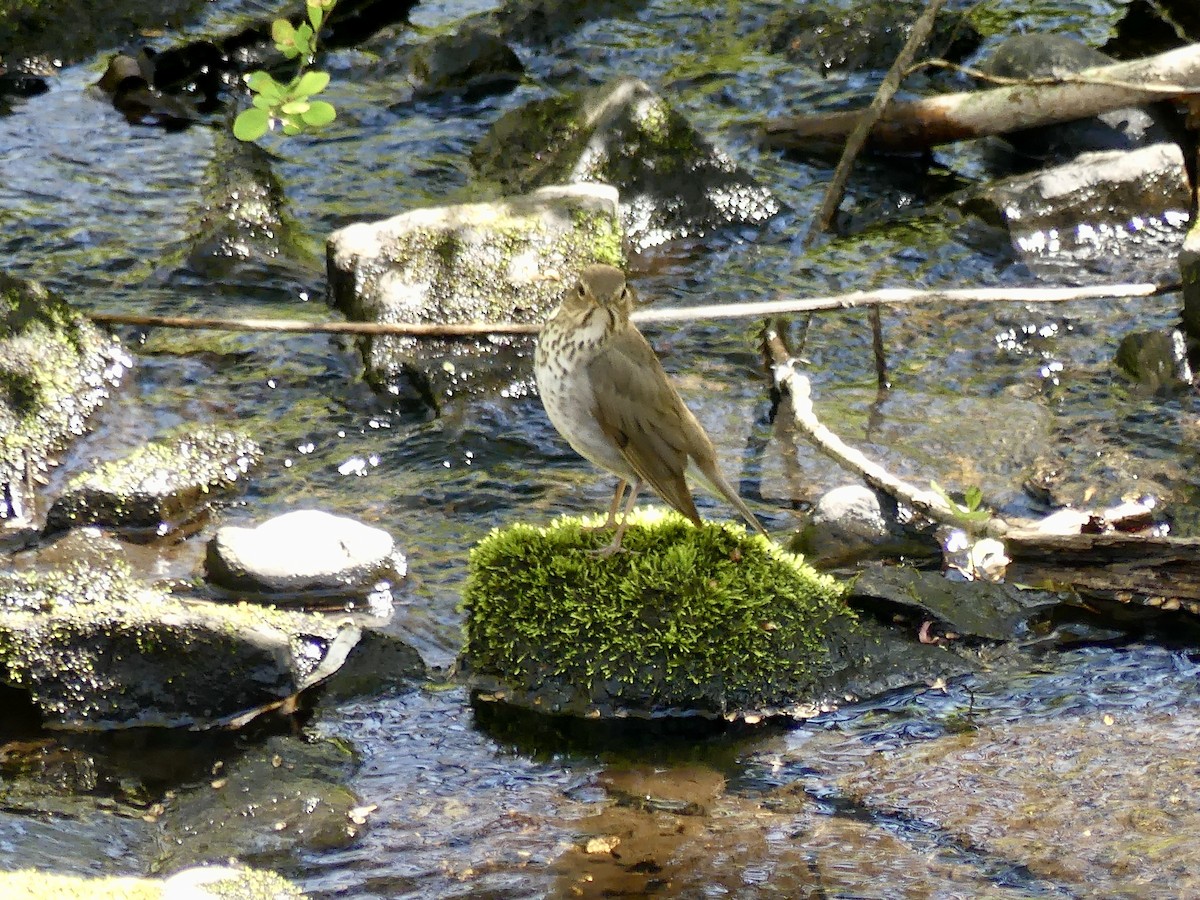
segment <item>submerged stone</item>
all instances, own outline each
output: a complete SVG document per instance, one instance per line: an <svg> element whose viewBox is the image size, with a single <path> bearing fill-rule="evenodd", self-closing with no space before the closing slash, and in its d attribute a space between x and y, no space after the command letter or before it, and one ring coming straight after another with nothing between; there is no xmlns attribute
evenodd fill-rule
<svg viewBox="0 0 1200 900"><path fill-rule="evenodd" d="M764 30L764 41L772 52L783 53L789 61L825 72L862 72L868 70L885 70L890 67L911 35L913 25L924 9L924 4L906 0L861 0L848 7L820 4L795 4L775 14ZM945 9L939 11L933 31L924 49L923 56L961 62L978 48L983 39L964 10Z"/></svg>
<svg viewBox="0 0 1200 900"><path fill-rule="evenodd" d="M492 533L472 551L465 597L467 639L462 659L473 684L485 699L500 699L542 711L590 716L635 716L694 715L753 720L768 714L811 715L851 694L903 683L915 671L951 659L945 654L913 653L900 668L876 625L858 619L845 605L846 587L760 537L747 535L740 526L707 524L697 529L676 513L639 512L623 541L623 551L606 560L593 554L609 540L608 534L583 531L581 519L561 519L545 529L519 524Z"/></svg>
<svg viewBox="0 0 1200 900"><path fill-rule="evenodd" d="M378 222L353 224L331 233L327 244L330 299L352 321L445 324L498 322L541 323L558 303L567 281L581 267L594 262L623 264L622 233L617 218L617 192L605 185L566 185L490 202L419 209ZM401 400L435 406L459 393L497 390L527 381L532 337L520 335L495 335L484 338L457 340L379 336L363 340L368 381Z"/></svg>
<svg viewBox="0 0 1200 900"><path fill-rule="evenodd" d="M360 637L360 628L352 623L304 613L198 601L184 602L133 577L125 566L114 565L108 568L81 566L66 571L0 573L0 681L28 693L47 727L86 730L149 726L205 726L248 718L315 684L337 670Z"/></svg>
<svg viewBox="0 0 1200 900"><path fill-rule="evenodd" d="M105 335L64 301L39 284L0 274L0 520L29 520L32 516L34 477L51 467L51 455L86 430L89 416L105 401L132 362L115 338Z"/></svg>
<svg viewBox="0 0 1200 900"><path fill-rule="evenodd" d="M480 175L510 191L525 191L548 184L598 182L615 186L620 192L621 214L629 240L639 250L676 239L699 237L729 226L762 224L783 209L773 194L707 139L644 82L628 76L588 91L536 101L505 114L472 152L471 161Z"/></svg>
<svg viewBox="0 0 1200 900"><path fill-rule="evenodd" d="M149 530L163 535L192 519L216 496L233 488L261 458L261 448L244 433L212 426L182 428L144 446L128 456L101 465L72 479L49 511L47 530L59 530L74 526L98 524L127 529Z"/></svg>

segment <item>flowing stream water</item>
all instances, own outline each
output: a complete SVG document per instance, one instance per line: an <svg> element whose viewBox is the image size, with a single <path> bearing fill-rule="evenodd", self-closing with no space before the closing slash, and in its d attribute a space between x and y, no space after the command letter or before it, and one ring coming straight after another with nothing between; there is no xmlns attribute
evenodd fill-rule
<svg viewBox="0 0 1200 900"><path fill-rule="evenodd" d="M876 804L855 779L876 760L969 733L986 746L1112 719L1176 753L1195 739L1174 720L1197 704L1196 671L1189 650L1124 641L1042 653L944 688L921 686L791 727L665 735L500 716L456 688L415 685L374 696L321 701L298 741L322 739L350 747L357 762L341 781L374 809L358 840L265 858L316 897L766 896L1090 896L1088 868L1050 865L971 828L894 802ZM0 256L8 272L40 279L86 311L325 318L321 241L335 227L427 205L474 199L468 152L502 112L558 88L575 88L636 72L773 190L790 209L762 232L696 238L631 261L640 295L662 305L745 301L894 286L950 287L1036 284L1001 230L939 211L903 217L935 178L968 183L983 172L971 148L945 149L928 175L899 163L863 162L847 203L860 210L891 210L857 234L806 248L803 242L832 166L757 148L748 122L862 96L871 84L862 75L814 72L766 51L754 38L774 4L652 0L618 17L597 19L537 52L517 47L531 77L513 92L479 101L397 102L393 73L348 50L327 60L338 121L321 136L266 140L299 252L285 267L254 258L212 274L189 258L213 172L214 128L172 132L133 127L92 90L109 54L61 70L46 94L21 101L0 122ZM131 347L139 363L91 432L64 455L47 493L97 454L111 455L180 422L237 422L265 446L265 459L237 504L220 510L221 522L249 522L306 505L385 527L408 555L410 574L392 630L414 644L434 667L450 666L461 642L458 602L469 548L496 525L603 509L612 483L568 450L533 395L457 400L435 418L396 411L362 385L354 343L334 336L149 331ZM1046 305L926 306L883 311L893 391L877 396L867 315L856 310L816 315L803 345L818 411L835 431L902 476L962 488L977 484L1002 513L1030 511L1021 482L1038 467L1066 471L1098 507L1133 492L1157 495L1185 533L1198 480L1193 452L1200 422L1192 396L1141 396L1124 384L1111 359L1127 331L1173 328L1181 300L1174 294L1148 300ZM773 532L795 528L801 508L849 477L770 421L755 325L706 322L648 329L649 338ZM40 852L72 871L143 872L158 853L134 818L78 814L77 842L32 849L40 824L0 833L0 851L37 862ZM1041 3L1000 0L992 11L1011 28L1057 29L1102 44L1124 9L1117 0ZM396 44L417 40L488 4L422 3ZM187 758L162 784L208 777L207 765ZM164 554L183 570L196 563L201 536ZM973 788L972 802L1006 820L1000 795ZM247 15L231 2L212 5L207 26ZM932 766L930 779L963 777L963 769ZM702 501L706 516L729 516L715 501ZM1113 746L1115 778L1130 768Z"/></svg>

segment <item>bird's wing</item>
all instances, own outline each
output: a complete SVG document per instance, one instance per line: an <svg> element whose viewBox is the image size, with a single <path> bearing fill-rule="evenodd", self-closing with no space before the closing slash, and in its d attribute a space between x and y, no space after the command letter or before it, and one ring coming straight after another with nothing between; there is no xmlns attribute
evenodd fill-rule
<svg viewBox="0 0 1200 900"><path fill-rule="evenodd" d="M699 526L700 519L684 476L688 466L689 447L694 439L694 421L668 379L652 348L634 326L629 325L588 366L596 404L595 413L599 426L616 444L635 473L672 507Z"/></svg>

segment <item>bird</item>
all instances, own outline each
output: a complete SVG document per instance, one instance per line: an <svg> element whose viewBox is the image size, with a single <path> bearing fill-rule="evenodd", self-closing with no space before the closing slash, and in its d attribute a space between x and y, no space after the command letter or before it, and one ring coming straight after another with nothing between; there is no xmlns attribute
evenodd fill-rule
<svg viewBox="0 0 1200 900"><path fill-rule="evenodd" d="M586 265L540 332L535 353L535 381L550 422L577 453L619 479L603 529L617 527L611 543L597 553L605 557L619 551L638 492L647 485L670 506L699 527L702 523L686 480L687 476L732 505L756 531L769 539L767 531L720 471L711 439L678 394L651 345L629 318L637 298L623 271L607 264ZM620 524L616 519L626 487L631 488Z"/></svg>

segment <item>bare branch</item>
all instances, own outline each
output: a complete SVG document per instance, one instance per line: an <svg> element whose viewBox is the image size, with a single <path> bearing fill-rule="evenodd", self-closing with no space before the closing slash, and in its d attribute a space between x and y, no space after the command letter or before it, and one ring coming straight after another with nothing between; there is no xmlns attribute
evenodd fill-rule
<svg viewBox="0 0 1200 900"><path fill-rule="evenodd" d="M810 298L655 309L646 308L633 312L632 320L641 324L650 324L700 320L736 319L875 306L895 306L938 302L957 303L1044 303L1149 297L1178 290L1178 284L1135 283L1098 285L1070 288L981 288L929 290L895 288ZM318 322L290 319L240 319L161 316L95 312L88 315L94 322L106 324L203 330L405 336L439 338L464 338L511 334L537 334L541 326L536 323L495 322L441 324L423 323Z"/></svg>

